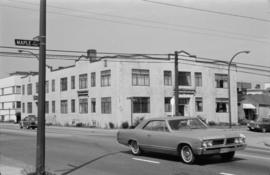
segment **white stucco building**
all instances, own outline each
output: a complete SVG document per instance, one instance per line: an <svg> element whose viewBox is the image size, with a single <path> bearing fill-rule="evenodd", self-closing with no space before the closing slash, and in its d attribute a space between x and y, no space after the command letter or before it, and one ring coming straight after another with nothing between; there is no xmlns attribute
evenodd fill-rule
<svg viewBox="0 0 270 175"><path fill-rule="evenodd" d="M98 61L91 61L84 59L79 60L72 66L53 70L47 69L46 93L46 122L56 124L70 124L83 123L91 126L108 127L110 122L117 126L126 121L131 123L131 115L134 120L140 117L157 117L171 115L171 109L170 100L173 95L174 75L174 64L173 60L155 60L148 57L136 56L132 57L118 56L113 57L105 57ZM181 60L179 64L179 111L181 115L190 116L199 115L207 119L207 121L224 122L228 122L228 100L227 67L225 64L211 62L207 63L192 62ZM31 75L21 78L22 94L22 117L32 114L37 114L37 87L38 75ZM231 72L232 106L232 122L237 123L237 104L236 81L235 70Z"/></svg>
<svg viewBox="0 0 270 175"><path fill-rule="evenodd" d="M15 73L11 73L9 77L4 78L0 79L0 120L3 121L13 121L17 122L17 120L20 120L21 106L21 77L31 74L32 74L33 76L34 72L13 72Z"/></svg>

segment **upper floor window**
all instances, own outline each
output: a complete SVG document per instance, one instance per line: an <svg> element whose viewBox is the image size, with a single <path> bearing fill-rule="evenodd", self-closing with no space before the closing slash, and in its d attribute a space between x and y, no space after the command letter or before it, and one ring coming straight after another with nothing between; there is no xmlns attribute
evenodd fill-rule
<svg viewBox="0 0 270 175"><path fill-rule="evenodd" d="M178 79L179 85L184 86L191 86L191 72L178 72Z"/></svg>
<svg viewBox="0 0 270 175"><path fill-rule="evenodd" d="M227 74L215 74L216 89L217 88L228 88L228 78Z"/></svg>
<svg viewBox="0 0 270 175"><path fill-rule="evenodd" d="M38 94L39 89L39 85L37 81L35 85L37 86L35 86L36 88L36 93Z"/></svg>
<svg viewBox="0 0 270 175"><path fill-rule="evenodd" d="M55 92L55 79L52 80L52 86L51 84L52 88L51 90L53 91L51 92Z"/></svg>
<svg viewBox="0 0 270 175"><path fill-rule="evenodd" d="M132 69L132 85L135 86L149 86L150 84L150 79L149 70L137 69Z"/></svg>
<svg viewBox="0 0 270 175"><path fill-rule="evenodd" d="M45 113L49 113L49 102L47 100L45 103Z"/></svg>
<svg viewBox="0 0 270 175"><path fill-rule="evenodd" d="M105 98L101 98L101 113L106 114L110 114L111 112L111 97L103 97Z"/></svg>
<svg viewBox="0 0 270 175"><path fill-rule="evenodd" d="M201 87L202 85L202 73L200 72L195 72L195 87Z"/></svg>
<svg viewBox="0 0 270 175"><path fill-rule="evenodd" d="M93 72L91 74L91 87L95 87L96 85L96 74L97 73Z"/></svg>
<svg viewBox="0 0 270 175"><path fill-rule="evenodd" d="M148 97L133 97L132 101L133 103L133 113L150 113L150 98Z"/></svg>
<svg viewBox="0 0 270 175"><path fill-rule="evenodd" d="M71 89L75 89L75 76L71 76Z"/></svg>
<svg viewBox="0 0 270 175"><path fill-rule="evenodd" d="M24 96L25 92L25 85L22 85L22 93Z"/></svg>
<svg viewBox="0 0 270 175"><path fill-rule="evenodd" d="M45 92L48 93L49 93L49 81L46 81L45 84Z"/></svg>
<svg viewBox="0 0 270 175"><path fill-rule="evenodd" d="M172 85L172 72L170 71L164 71L164 85L168 85L168 86Z"/></svg>
<svg viewBox="0 0 270 175"><path fill-rule="evenodd" d="M32 95L32 84L27 84L27 95Z"/></svg>
<svg viewBox="0 0 270 175"><path fill-rule="evenodd" d="M61 91L67 91L67 77L63 78L61 78L60 81L60 87Z"/></svg>
<svg viewBox="0 0 270 175"><path fill-rule="evenodd" d="M228 99L226 98L217 98L216 101L216 112L219 113L224 113L228 112Z"/></svg>
<svg viewBox="0 0 270 175"><path fill-rule="evenodd" d="M80 74L79 77L79 89L86 89L87 87L87 74Z"/></svg>
<svg viewBox="0 0 270 175"><path fill-rule="evenodd" d="M106 71L101 71L101 87L108 86L110 86L111 72L111 70L104 70Z"/></svg>

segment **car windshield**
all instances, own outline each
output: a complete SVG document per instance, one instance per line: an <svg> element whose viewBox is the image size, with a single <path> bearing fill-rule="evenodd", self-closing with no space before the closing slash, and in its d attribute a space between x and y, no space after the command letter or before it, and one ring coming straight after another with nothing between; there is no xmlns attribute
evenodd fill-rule
<svg viewBox="0 0 270 175"><path fill-rule="evenodd" d="M169 125L170 126L172 130L176 130L191 129L206 129L207 127L203 122L196 118L191 118L189 119L180 119L170 120L168 121Z"/></svg>

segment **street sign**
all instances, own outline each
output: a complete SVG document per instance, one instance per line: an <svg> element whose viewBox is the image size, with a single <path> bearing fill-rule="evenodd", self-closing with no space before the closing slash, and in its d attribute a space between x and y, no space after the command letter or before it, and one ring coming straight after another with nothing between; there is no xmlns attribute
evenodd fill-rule
<svg viewBox="0 0 270 175"><path fill-rule="evenodd" d="M26 46L35 47L39 47L40 46L40 42L35 40L29 40L19 39L15 39L15 45L20 46Z"/></svg>

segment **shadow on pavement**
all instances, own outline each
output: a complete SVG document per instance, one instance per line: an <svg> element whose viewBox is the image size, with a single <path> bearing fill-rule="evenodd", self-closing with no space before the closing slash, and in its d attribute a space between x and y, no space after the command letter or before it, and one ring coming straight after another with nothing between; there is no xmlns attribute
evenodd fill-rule
<svg viewBox="0 0 270 175"><path fill-rule="evenodd" d="M111 153L104 154L91 160L84 163L80 165L75 166L77 165L68 164L69 167L71 167L70 169L56 170L57 171L67 171L61 174L62 175L67 175L83 167L92 163L105 157L106 157L120 153L118 152L113 152Z"/></svg>
<svg viewBox="0 0 270 175"><path fill-rule="evenodd" d="M219 155L214 155L216 156L202 156L197 159L195 163L195 165L203 166L211 164L215 164L224 163L234 162L244 160L246 159L235 157L231 160L226 160L222 159ZM158 153L148 152L144 152L142 155L142 156L156 159L160 159L173 162L181 162L181 159L177 156L164 154ZM133 154L129 151L121 151L121 153L128 154L132 155Z"/></svg>

